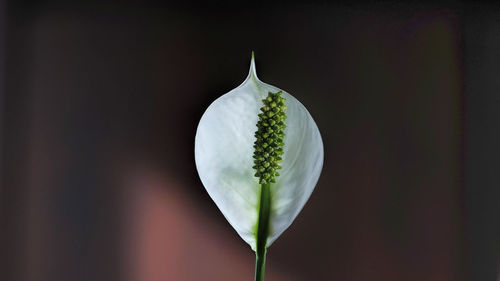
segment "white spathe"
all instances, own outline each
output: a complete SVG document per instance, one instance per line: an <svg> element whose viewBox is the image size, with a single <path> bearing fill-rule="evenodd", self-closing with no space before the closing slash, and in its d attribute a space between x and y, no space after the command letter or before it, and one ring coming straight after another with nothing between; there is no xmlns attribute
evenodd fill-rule
<svg viewBox="0 0 500 281"><path fill-rule="evenodd" d="M322 140L317 126L306 108L295 98L283 90L262 82L257 78L254 58L252 57L249 75L241 85L214 101L203 114L197 129L195 140L195 162L201 180L207 191L225 217L238 233L255 251L260 187L253 168L253 157L256 126L263 99L271 92L283 91L282 97L286 99L286 126L280 175L271 186L271 207L270 230L266 246L271 245L291 224L310 196L320 176L324 155Z"/></svg>

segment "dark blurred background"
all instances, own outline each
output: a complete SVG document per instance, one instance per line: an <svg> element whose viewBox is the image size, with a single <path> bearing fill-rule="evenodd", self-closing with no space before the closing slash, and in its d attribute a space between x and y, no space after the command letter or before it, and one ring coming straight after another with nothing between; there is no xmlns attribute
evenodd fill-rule
<svg viewBox="0 0 500 281"><path fill-rule="evenodd" d="M13 281L122 280L126 281L253 280L254 254L225 220L203 188L194 165L194 134L201 115L213 100L239 85L247 75L251 50L255 51L260 79L294 94L309 110L322 133L325 149L325 165L318 185L296 222L269 248L266 280L412 281L500 281L500 128L500 8L499 4L367 2L362 4L290 3L271 4L264 2L194 4L185 2L0 1L0 280Z"/></svg>

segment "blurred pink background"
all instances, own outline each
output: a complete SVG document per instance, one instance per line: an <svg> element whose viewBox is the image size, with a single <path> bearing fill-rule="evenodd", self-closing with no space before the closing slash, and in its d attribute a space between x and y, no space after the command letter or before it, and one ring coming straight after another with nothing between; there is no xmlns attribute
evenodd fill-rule
<svg viewBox="0 0 500 281"><path fill-rule="evenodd" d="M246 78L251 50L255 51L260 79L293 93L308 109L319 126L325 146L325 162L322 176L308 203L289 229L268 249L267 280L418 281L496 280L498 274L499 230L498 155L497 105L500 35L498 6L399 4L391 2L361 5L332 5L321 2L305 4L199 5L141 2L127 4L119 2L2 1L2 97L0 214L1 218L0 280L107 280L150 281L253 280L254 254L225 220L202 186L194 166L194 133L202 113L213 100L237 86Z"/></svg>

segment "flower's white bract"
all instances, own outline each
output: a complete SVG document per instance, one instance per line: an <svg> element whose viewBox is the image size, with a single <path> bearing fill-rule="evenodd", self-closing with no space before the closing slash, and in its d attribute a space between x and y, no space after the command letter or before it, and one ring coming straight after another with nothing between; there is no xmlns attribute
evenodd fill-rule
<svg viewBox="0 0 500 281"><path fill-rule="evenodd" d="M197 129L195 140L195 162L201 180L207 191L225 217L243 239L255 250L260 187L253 168L253 156L256 126L262 101L268 93L282 91L287 108L286 113L283 162L281 164L280 176L276 178L276 183L271 185L271 200L270 229L267 241L267 247L292 223L310 196L318 180L323 164L323 143L318 129L310 114L300 102L288 93L271 85L262 82L257 78L254 58L252 57L250 71L247 78L241 85L214 101L203 114Z"/></svg>

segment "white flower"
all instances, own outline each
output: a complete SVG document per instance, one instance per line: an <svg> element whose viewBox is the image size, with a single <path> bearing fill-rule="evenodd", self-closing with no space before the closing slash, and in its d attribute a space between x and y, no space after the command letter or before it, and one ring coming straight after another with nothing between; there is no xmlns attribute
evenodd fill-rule
<svg viewBox="0 0 500 281"><path fill-rule="evenodd" d="M306 108L294 97L278 88L262 82L257 78L254 58L252 57L250 71L247 78L241 85L214 101L203 114L197 129L195 140L195 161L200 178L207 191L225 217L238 233L255 251L261 186L255 174L253 158L256 127L263 102L269 92L274 93L282 91L282 95L285 99L286 111L284 143L280 174L270 186L271 195L269 225L266 247L272 244L291 224L310 196L319 178L323 163L323 145L319 130Z"/></svg>

